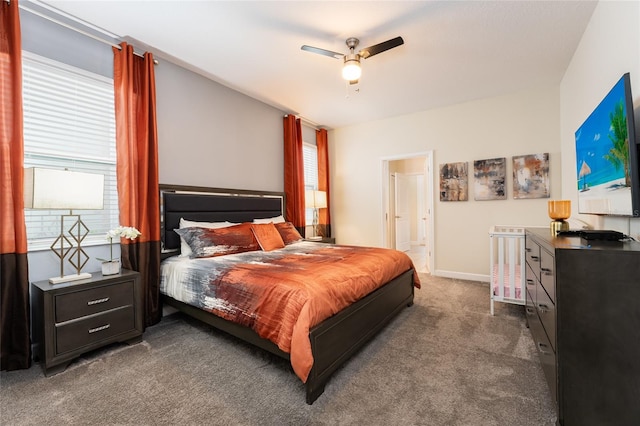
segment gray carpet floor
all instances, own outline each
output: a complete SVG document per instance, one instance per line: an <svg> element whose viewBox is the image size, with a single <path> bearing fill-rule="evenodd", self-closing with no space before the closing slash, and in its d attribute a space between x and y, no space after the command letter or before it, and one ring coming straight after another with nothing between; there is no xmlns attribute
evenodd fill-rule
<svg viewBox="0 0 640 426"><path fill-rule="evenodd" d="M421 275L424 288L416 290L415 305L406 309L331 378L324 392L313 405L306 405L303 384L293 373L288 362L178 314L169 315L145 332L143 342L130 346L118 344L84 355L58 375L46 378L38 364L27 370L0 373L0 424L5 425L162 425L166 424L209 425L554 425L556 418L550 396L530 333L526 327L522 306L497 304L495 317L489 314L489 284Z"/></svg>

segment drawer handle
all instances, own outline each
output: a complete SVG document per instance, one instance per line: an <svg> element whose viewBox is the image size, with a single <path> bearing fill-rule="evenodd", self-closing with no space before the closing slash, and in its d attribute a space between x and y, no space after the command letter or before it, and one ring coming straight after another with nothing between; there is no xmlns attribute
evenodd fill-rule
<svg viewBox="0 0 640 426"><path fill-rule="evenodd" d="M110 324L106 324L95 328L89 329L88 332L89 334L93 334L93 333L108 329L110 326Z"/></svg>
<svg viewBox="0 0 640 426"><path fill-rule="evenodd" d="M528 307L524 310L526 310L527 314L533 315L535 311L535 310L529 307Z"/></svg>
<svg viewBox="0 0 640 426"><path fill-rule="evenodd" d="M531 256L532 260L537 262L540 259L539 256Z"/></svg>
<svg viewBox="0 0 640 426"><path fill-rule="evenodd" d="M87 303L89 306L98 304L107 302L111 298L107 297L104 297L106 298L97 299L89 301Z"/></svg>
<svg viewBox="0 0 640 426"><path fill-rule="evenodd" d="M527 252L531 252L532 250L532 249L527 247L526 249L525 247L525 251Z"/></svg>
<svg viewBox="0 0 640 426"><path fill-rule="evenodd" d="M538 304L539 309L544 313L550 310L548 306L549 305L543 304Z"/></svg>
<svg viewBox="0 0 640 426"><path fill-rule="evenodd" d="M552 275L552 270L548 268L541 268L541 271L545 273L545 275Z"/></svg>
<svg viewBox="0 0 640 426"><path fill-rule="evenodd" d="M546 355L552 355L552 351L551 353L548 349L548 345L544 344L545 343L538 342L537 346L541 353L545 354Z"/></svg>
<svg viewBox="0 0 640 426"><path fill-rule="evenodd" d="M526 284L530 286L533 286L534 285L534 281L530 279L526 279Z"/></svg>

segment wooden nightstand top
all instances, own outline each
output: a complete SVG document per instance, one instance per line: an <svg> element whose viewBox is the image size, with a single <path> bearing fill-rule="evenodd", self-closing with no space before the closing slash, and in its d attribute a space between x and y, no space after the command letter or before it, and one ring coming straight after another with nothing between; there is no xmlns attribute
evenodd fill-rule
<svg viewBox="0 0 640 426"><path fill-rule="evenodd" d="M48 280L43 280L31 283L33 285L46 292L52 290L64 289L81 285L85 285L95 283L107 283L112 280L130 277L132 278L140 273L138 272L132 271L125 269L121 269L121 272L118 274L103 276L101 271L91 273L91 278L55 284L51 284Z"/></svg>
<svg viewBox="0 0 640 426"><path fill-rule="evenodd" d="M305 239L305 241L322 243L335 244L335 238L331 237L323 237L319 239Z"/></svg>

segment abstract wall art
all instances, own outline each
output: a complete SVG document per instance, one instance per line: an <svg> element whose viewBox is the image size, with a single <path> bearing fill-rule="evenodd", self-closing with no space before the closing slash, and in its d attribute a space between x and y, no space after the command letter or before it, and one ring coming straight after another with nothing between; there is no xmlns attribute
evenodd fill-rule
<svg viewBox="0 0 640 426"><path fill-rule="evenodd" d="M549 160L549 153L543 153L537 154L517 156L513 156L513 199L550 198Z"/></svg>
<svg viewBox="0 0 640 426"><path fill-rule="evenodd" d="M440 165L440 201L468 201L468 166L467 162L458 162L456 163L446 163Z"/></svg>

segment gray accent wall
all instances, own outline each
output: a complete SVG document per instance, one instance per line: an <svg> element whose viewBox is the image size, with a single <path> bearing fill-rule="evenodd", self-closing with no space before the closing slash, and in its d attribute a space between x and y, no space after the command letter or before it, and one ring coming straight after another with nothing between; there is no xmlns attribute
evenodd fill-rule
<svg viewBox="0 0 640 426"><path fill-rule="evenodd" d="M282 191L284 187L283 117L284 112L213 81L203 76L160 58L156 70L157 112L160 162L159 166L161 183L225 188Z"/></svg>

